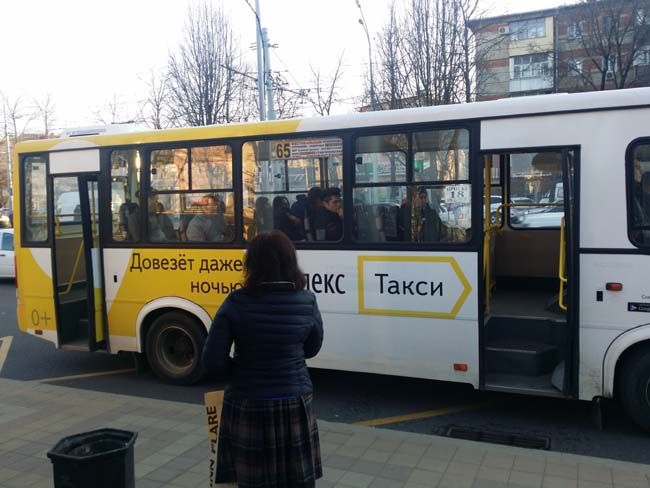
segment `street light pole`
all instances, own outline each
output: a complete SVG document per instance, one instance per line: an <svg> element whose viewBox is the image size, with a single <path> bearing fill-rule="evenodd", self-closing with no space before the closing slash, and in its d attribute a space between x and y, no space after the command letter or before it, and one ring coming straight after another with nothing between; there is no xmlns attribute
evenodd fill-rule
<svg viewBox="0 0 650 488"><path fill-rule="evenodd" d="M358 19L359 24L362 26L366 35L368 44L369 59L370 81L370 89L371 107L372 111L376 111L375 90L374 86L373 63L372 57L371 42L369 33L363 12L361 7L360 0L356 0L356 4L360 12L361 18Z"/></svg>
<svg viewBox="0 0 650 488"><path fill-rule="evenodd" d="M266 120L265 93L264 94L266 72L265 61L263 52L264 48L264 42L262 31L260 16L261 15L260 10L259 0L256 0L256 7L254 12L256 16L256 38L258 77L257 81L258 89L258 100L260 120L262 121Z"/></svg>

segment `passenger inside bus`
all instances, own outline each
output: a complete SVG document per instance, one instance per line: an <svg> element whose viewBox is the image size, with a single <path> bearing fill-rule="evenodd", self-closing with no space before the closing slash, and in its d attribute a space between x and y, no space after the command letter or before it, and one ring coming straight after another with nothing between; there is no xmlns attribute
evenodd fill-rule
<svg viewBox="0 0 650 488"><path fill-rule="evenodd" d="M168 227L163 224L164 215L159 212L159 203L157 195L154 194L149 196L148 203L148 231L149 239L153 242L165 242L168 238L163 231L163 227Z"/></svg>
<svg viewBox="0 0 650 488"><path fill-rule="evenodd" d="M269 201L268 197L258 197L255 203L254 219L256 230L256 234L273 230L273 211Z"/></svg>
<svg viewBox="0 0 650 488"><path fill-rule="evenodd" d="M341 193L339 188L333 187L323 191L323 207L322 209L325 228L325 240L330 241L339 241L343 235L343 212L341 198Z"/></svg>
<svg viewBox="0 0 650 488"><path fill-rule="evenodd" d="M302 232L302 223L300 219L291 213L291 210L288 198L284 196L276 196L273 200L273 214L274 228L283 232L293 241L298 241L303 240L304 236Z"/></svg>
<svg viewBox="0 0 650 488"><path fill-rule="evenodd" d="M125 239L129 241L139 241L139 224L140 220L139 213L139 205L136 203L131 201L128 194L126 196L126 201L120 205L119 212L119 222L120 230ZM136 197L139 202L139 192L136 192Z"/></svg>
<svg viewBox="0 0 650 488"><path fill-rule="evenodd" d="M443 229L443 225L439 215L432 207L429 201L428 193L426 188L419 187L413 202L413 213L410 227L407 220L404 227L407 231L411 226L413 231L412 237L412 241L417 242L438 242L442 240ZM402 216L408 218L408 213L404 212L405 208L403 205L402 210Z"/></svg>
<svg viewBox="0 0 650 488"><path fill-rule="evenodd" d="M200 213L192 218L187 228L187 237L188 241L203 242L220 242L224 240L224 234L226 227L226 223L225 216L223 211L224 207L223 203L214 195L206 195L201 202Z"/></svg>

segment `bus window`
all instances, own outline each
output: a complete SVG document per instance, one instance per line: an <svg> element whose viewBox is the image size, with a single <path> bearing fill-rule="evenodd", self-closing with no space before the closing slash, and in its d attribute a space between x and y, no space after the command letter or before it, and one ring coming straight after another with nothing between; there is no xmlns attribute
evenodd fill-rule
<svg viewBox="0 0 650 488"><path fill-rule="evenodd" d="M414 146L413 179L418 182L431 181L469 180L469 132L464 129L453 129L451 130L436 130L414 133Z"/></svg>
<svg viewBox="0 0 650 488"><path fill-rule="evenodd" d="M354 207L354 238L359 242L467 242L471 231L471 185L467 182L469 173L469 136L466 130L449 130L420 132L412 135L400 134L377 135L357 138L355 156L355 185L353 191ZM409 139L413 139L414 159L409 161ZM455 184L444 184L447 180Z"/></svg>
<svg viewBox="0 0 650 488"><path fill-rule="evenodd" d="M244 224L245 237L250 240L258 233L275 229L283 231L294 241L339 241L342 237L342 142L340 138L330 137L256 141L243 144Z"/></svg>
<svg viewBox="0 0 650 488"><path fill-rule="evenodd" d="M184 241L189 242L230 242L234 240L234 198L232 188L232 151L229 145L199 146L198 147L157 150L151 152L150 190L147 203L147 232L148 240L155 243Z"/></svg>
<svg viewBox="0 0 650 488"><path fill-rule="evenodd" d="M44 157L31 157L25 159L24 167L25 209L25 239L27 243L41 243L48 241L48 232L47 187L46 182L47 166Z"/></svg>
<svg viewBox="0 0 650 488"><path fill-rule="evenodd" d="M113 241L122 242L136 242L140 241L141 203L139 190L140 180L141 153L137 150L116 150L111 153L111 196L112 230Z"/></svg>
<svg viewBox="0 0 650 488"><path fill-rule="evenodd" d="M515 228L559 228L564 213L563 200L563 185L562 154L558 152L540 152L536 153L515 153L510 155L509 182L509 194L510 204L514 204L510 209L510 227Z"/></svg>
<svg viewBox="0 0 650 488"><path fill-rule="evenodd" d="M630 237L633 243L640 247L646 247L650 246L650 144L638 144L633 151L632 162L632 167L629 173L632 177L631 186L629 190L629 197L631 201Z"/></svg>

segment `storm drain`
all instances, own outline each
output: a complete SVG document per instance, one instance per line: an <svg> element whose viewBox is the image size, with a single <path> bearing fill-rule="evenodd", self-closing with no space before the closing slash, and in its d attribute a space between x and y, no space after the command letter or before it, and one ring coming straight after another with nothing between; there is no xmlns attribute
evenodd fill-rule
<svg viewBox="0 0 650 488"><path fill-rule="evenodd" d="M525 435L488 431L452 426L447 429L446 436L448 437L467 440L512 446L533 449L549 450L550 446L550 439L543 437L525 436Z"/></svg>

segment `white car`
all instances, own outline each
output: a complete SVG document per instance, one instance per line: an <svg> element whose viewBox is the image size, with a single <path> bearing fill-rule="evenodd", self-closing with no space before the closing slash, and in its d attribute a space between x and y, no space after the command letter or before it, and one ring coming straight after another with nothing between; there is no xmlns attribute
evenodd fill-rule
<svg viewBox="0 0 650 488"><path fill-rule="evenodd" d="M6 228L4 229L0 229L0 278L15 278L14 246L14 232L12 228Z"/></svg>
<svg viewBox="0 0 650 488"><path fill-rule="evenodd" d="M531 228L560 228L561 220L564 216L564 212L554 212L532 213L525 214L520 222L516 223L516 227Z"/></svg>

